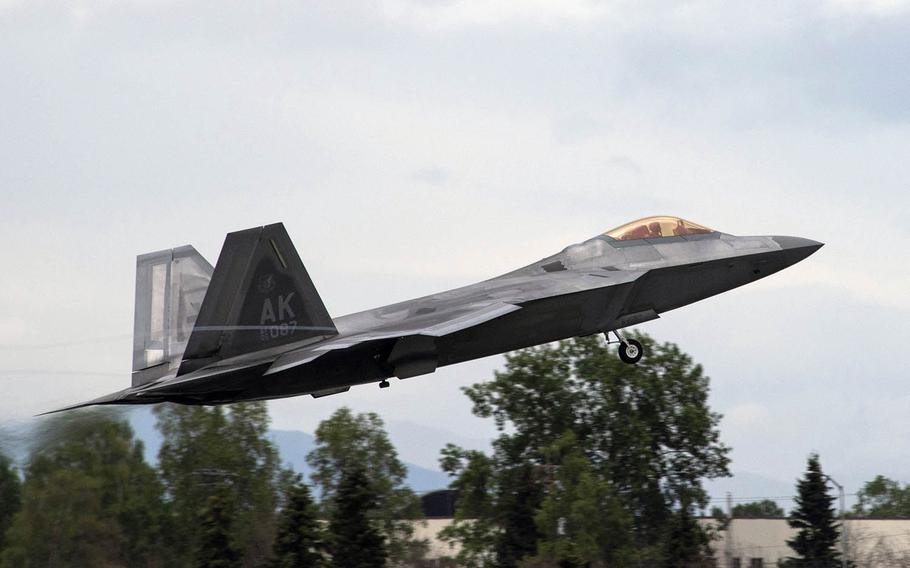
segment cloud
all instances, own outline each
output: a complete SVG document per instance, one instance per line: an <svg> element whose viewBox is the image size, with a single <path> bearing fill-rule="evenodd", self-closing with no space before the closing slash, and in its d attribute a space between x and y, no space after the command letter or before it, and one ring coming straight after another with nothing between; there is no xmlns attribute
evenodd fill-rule
<svg viewBox="0 0 910 568"><path fill-rule="evenodd" d="M724 426L740 429L754 428L761 426L766 422L769 415L768 409L762 404L756 403L748 403L734 406L728 409L724 413Z"/></svg>
<svg viewBox="0 0 910 568"><path fill-rule="evenodd" d="M840 12L852 15L862 14L885 17L910 11L910 1L904 0L827 0L826 4L835 13Z"/></svg>
<svg viewBox="0 0 910 568"><path fill-rule="evenodd" d="M771 278L665 316L644 326L658 338L678 341L713 377L712 405L728 414L723 425L740 459L758 472L799 471L810 449L834 452L845 430L862 431L877 451L866 462L884 462L890 429L853 412L874 413L881 401L888 419L897 420L908 366L898 355L907 341L909 223L910 80L902 54L910 52L906 3L602 2L432 2L245 4L81 2L79 24L66 6L0 1L0 108L14 110L1 116L0 183L4 189L0 291L0 340L14 344L67 342L76 337L96 342L3 353L6 369L65 369L99 376L33 375L6 379L2 416L25 415L123 388L129 381L130 339L104 340L131 331L134 254L190 242L214 261L226 232L283 219L332 313L338 315L463 285L536 260L628 220L654 213L672 213L736 234L793 234L825 241L827 246L810 259ZM341 403L400 419L462 428L471 406L457 388L489 377L502 360L494 358L444 369L434 376L399 382L379 397L373 384L325 400L292 399L272 405L283 427L311 426ZM859 438L844 446L836 466L847 468L864 450ZM487 433L479 418L469 427Z"/></svg>
<svg viewBox="0 0 910 568"><path fill-rule="evenodd" d="M594 0L437 0L382 0L381 5L383 16L390 21L424 31L456 30L471 27L514 26L524 24L543 27L554 27L568 23L583 23L600 19L614 10L616 5Z"/></svg>
<svg viewBox="0 0 910 568"><path fill-rule="evenodd" d="M436 166L428 166L428 167L418 169L411 174L410 178L427 184L433 186L442 186L446 184L450 178L450 173L443 168Z"/></svg>

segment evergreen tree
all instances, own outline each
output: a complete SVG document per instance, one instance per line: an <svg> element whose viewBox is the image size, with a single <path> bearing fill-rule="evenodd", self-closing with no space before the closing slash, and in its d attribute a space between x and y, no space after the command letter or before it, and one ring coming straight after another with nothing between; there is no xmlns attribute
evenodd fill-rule
<svg viewBox="0 0 910 568"><path fill-rule="evenodd" d="M556 507L552 491L540 500L546 492L539 472L552 464L547 449L569 434L590 468L591 483L582 484L589 497L612 495L629 523L619 540L605 528L619 522L618 516L592 538L599 542L621 542L623 550L603 550L615 559L613 565L656 565L668 562L668 526L678 521L675 511L708 504L701 480L728 475L728 448L719 442L719 416L707 407L708 379L697 365L674 344L658 344L645 335L636 335L650 355L634 367L621 362L599 336L583 337L508 353L504 371L496 372L493 379L464 389L479 417L492 418L501 432L490 456L450 446L443 451L442 468L454 477L452 487L460 492L455 521L441 536L462 546L457 559L468 566L516 566L516 555L552 554L551 541L540 539L537 531L552 535L552 526L516 522L513 497L520 487L533 508ZM563 498L579 500L578 492L557 492ZM535 472L523 477L518 472ZM583 530L596 531L595 525Z"/></svg>
<svg viewBox="0 0 910 568"><path fill-rule="evenodd" d="M664 565L668 568L707 568L713 565L713 554L710 548L708 535L700 527L689 506L683 506L673 513L665 543Z"/></svg>
<svg viewBox="0 0 910 568"><path fill-rule="evenodd" d="M21 482L18 473L11 460L4 455L0 454L0 553L4 548L5 542L4 537L8 529L12 523L13 517L20 508L21 500L20 490L21 488Z"/></svg>
<svg viewBox="0 0 910 568"><path fill-rule="evenodd" d="M803 478L798 481L794 510L790 514L788 524L799 532L794 537L786 542L797 555L788 559L785 565L789 568L835 568L841 566L840 555L836 547L839 534L839 527L835 521L834 498L829 495L825 476L821 469L818 454L811 454L808 459L807 470Z"/></svg>
<svg viewBox="0 0 910 568"><path fill-rule="evenodd" d="M225 490L208 497L205 508L201 516L199 545L196 551L196 557L195 566L199 568L237 568L241 566L240 555L233 544L232 525L232 510Z"/></svg>
<svg viewBox="0 0 910 568"><path fill-rule="evenodd" d="M311 477L321 494L323 512L326 517L333 517L334 498L342 477L353 468L369 472L370 489L375 493L377 503L374 515L385 542L390 561L393 565L412 564L426 553L427 542L414 539L414 521L423 517L420 501L413 491L405 485L407 471L386 433L382 419L374 413L353 414L349 408L341 407L329 418L321 422L315 432L316 448L307 455L307 461L313 469Z"/></svg>
<svg viewBox="0 0 910 568"><path fill-rule="evenodd" d="M377 512L378 503L377 496L363 468L357 465L344 470L333 499L333 511L329 526L331 558L331 566L335 568L385 568L387 559L385 540L371 517Z"/></svg>
<svg viewBox="0 0 910 568"><path fill-rule="evenodd" d="M298 473L286 490L285 503L278 519L277 531L273 552L272 568L321 568L326 565L324 551L325 545L322 527L317 517L317 508L312 499L308 486L303 483Z"/></svg>

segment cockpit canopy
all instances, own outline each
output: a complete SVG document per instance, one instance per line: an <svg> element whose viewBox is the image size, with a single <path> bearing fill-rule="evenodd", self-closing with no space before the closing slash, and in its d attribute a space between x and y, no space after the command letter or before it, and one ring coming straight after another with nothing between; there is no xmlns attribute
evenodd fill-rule
<svg viewBox="0 0 910 568"><path fill-rule="evenodd" d="M671 216L654 216L641 219L628 223L604 233L607 236L617 240L633 240L713 233L714 230L680 218Z"/></svg>

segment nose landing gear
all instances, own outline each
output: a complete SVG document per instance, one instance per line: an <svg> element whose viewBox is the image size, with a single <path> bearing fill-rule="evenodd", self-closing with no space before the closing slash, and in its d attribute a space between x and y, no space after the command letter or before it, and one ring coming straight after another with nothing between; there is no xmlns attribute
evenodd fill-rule
<svg viewBox="0 0 910 568"><path fill-rule="evenodd" d="M627 339L617 330L612 330L612 333L616 335L618 341L610 341L610 331L604 332L607 344L618 343L618 348L620 359L627 364L635 364L639 362L643 356L644 352L643 348L640 342L634 339Z"/></svg>

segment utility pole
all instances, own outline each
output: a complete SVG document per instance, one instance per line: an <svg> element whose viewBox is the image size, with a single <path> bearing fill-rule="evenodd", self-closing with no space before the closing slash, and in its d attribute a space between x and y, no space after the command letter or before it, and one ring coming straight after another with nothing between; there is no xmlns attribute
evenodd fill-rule
<svg viewBox="0 0 910 568"><path fill-rule="evenodd" d="M733 528L732 505L732 492L726 492L726 505L727 525L725 537L725 556L727 568L732 568L733 564Z"/></svg>
<svg viewBox="0 0 910 568"><path fill-rule="evenodd" d="M825 474L825 478L833 484L838 489L839 495L839 501L841 528L841 542L842 568L847 568L848 563L847 556L848 547L847 542L847 528L845 520L845 496L844 487L835 480L829 475Z"/></svg>

